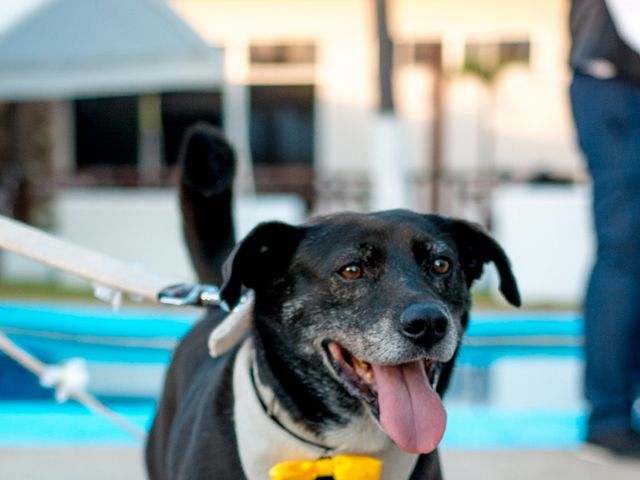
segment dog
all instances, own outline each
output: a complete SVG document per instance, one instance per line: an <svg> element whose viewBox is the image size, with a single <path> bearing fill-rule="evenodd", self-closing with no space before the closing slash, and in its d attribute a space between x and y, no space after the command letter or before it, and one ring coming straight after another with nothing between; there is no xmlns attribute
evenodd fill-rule
<svg viewBox="0 0 640 480"><path fill-rule="evenodd" d="M207 350L209 335L227 315L221 308L211 308L180 343L173 357L146 449L147 469L152 480L268 479L270 467L289 461L313 460L345 454L370 457L382 462L381 479L435 480L443 478L436 449L445 431L446 415L441 399L447 387L471 309L470 288L487 263L495 263L500 279L500 290L509 303L520 306L519 291L506 254L481 226L461 220L400 210L364 214L345 213L316 217L299 226L276 222L262 223L234 247L231 205L234 158L233 149L216 129L200 124L188 132L182 146L180 191L185 237L200 280L222 284L220 295L229 306L237 305L244 293L252 291L250 332L240 343L214 359Z"/></svg>

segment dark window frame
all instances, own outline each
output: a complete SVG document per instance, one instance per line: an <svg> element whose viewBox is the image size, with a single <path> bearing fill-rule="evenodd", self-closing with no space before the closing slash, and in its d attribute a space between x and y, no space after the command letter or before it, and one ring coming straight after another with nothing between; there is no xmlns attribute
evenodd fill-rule
<svg viewBox="0 0 640 480"><path fill-rule="evenodd" d="M297 43L256 43L249 46L249 60L252 65L274 65L272 64L287 65L314 64L317 58L317 46L312 42L301 42Z"/></svg>

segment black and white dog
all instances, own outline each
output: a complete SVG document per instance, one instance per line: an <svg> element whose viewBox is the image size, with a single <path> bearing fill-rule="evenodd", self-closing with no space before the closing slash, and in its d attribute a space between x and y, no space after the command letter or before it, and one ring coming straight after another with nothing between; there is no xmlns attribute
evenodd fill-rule
<svg viewBox="0 0 640 480"><path fill-rule="evenodd" d="M182 341L175 353L147 447L147 462L150 478L164 480L267 479L269 468L283 461L315 459L340 454L367 455L382 460L382 480L442 479L436 448L444 433L446 416L441 399L450 378L471 305L470 286L481 274L485 263L494 262L499 274L501 292L512 305L520 305L518 288L503 249L480 227L469 222L399 210L365 214L346 213L315 218L300 227L274 222L259 225L233 249L231 190L234 168L234 153L221 135L212 128L200 125L189 132L182 149L181 197L186 239L201 282L219 283L222 258L228 255L221 295L230 306L236 305L244 291L253 291L251 332L240 344L218 358L211 358L207 347L208 336L226 315L222 310L212 308Z"/></svg>

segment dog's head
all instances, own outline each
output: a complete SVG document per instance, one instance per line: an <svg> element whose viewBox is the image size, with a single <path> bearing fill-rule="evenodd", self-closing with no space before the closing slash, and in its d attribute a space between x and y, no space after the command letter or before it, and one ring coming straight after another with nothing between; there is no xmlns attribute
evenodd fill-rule
<svg viewBox="0 0 640 480"><path fill-rule="evenodd" d="M426 453L435 449L444 432L445 416L440 397L443 392L467 322L471 302L470 287L481 274L485 263L494 262L500 277L500 289L510 303L520 305L518 289L503 249L480 226L463 221L397 210L370 214L342 214L317 218L300 227L279 223L268 223L257 226L236 248L226 265L226 280L221 292L223 299L233 306L238 300L244 287L255 290L255 328L270 339L265 342L273 346L274 356L288 359L295 374L308 376L301 383L329 399L329 403L368 410L392 439L406 451Z"/></svg>

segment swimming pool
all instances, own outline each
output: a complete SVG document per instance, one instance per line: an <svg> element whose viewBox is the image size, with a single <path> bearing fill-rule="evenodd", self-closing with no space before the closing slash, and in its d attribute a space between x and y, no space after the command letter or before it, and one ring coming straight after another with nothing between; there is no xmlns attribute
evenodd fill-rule
<svg viewBox="0 0 640 480"><path fill-rule="evenodd" d="M585 411L579 399L582 322L579 316L571 313L509 313L484 312L474 314L459 357L458 370L447 396L448 426L443 445L450 448L573 448L579 444L584 433ZM114 313L105 306L46 304L3 303L0 307L0 329L21 346L49 364L75 357L86 358L92 377L89 389L141 428L147 428L152 417L164 370L176 341L188 331L198 312L181 310L130 308ZM91 444L136 444L136 439L75 403L58 404L53 401L51 392L40 387L34 378L0 354L0 445L17 446ZM558 397L560 389L565 391L564 398ZM530 373L544 371L544 377Z"/></svg>

